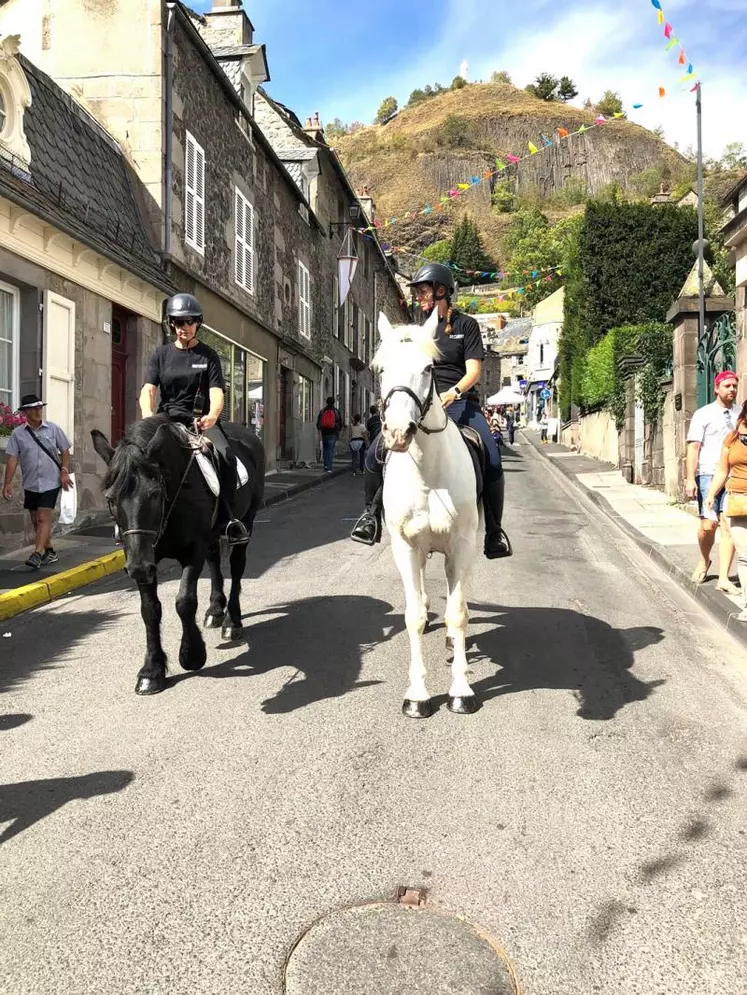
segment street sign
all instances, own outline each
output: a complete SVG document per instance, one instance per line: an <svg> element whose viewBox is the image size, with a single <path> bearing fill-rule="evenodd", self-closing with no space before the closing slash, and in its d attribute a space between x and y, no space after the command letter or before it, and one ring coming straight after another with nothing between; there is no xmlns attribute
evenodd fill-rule
<svg viewBox="0 0 747 995"><path fill-rule="evenodd" d="M541 390L540 396L542 400L549 400L552 395L551 389L545 388Z"/></svg>

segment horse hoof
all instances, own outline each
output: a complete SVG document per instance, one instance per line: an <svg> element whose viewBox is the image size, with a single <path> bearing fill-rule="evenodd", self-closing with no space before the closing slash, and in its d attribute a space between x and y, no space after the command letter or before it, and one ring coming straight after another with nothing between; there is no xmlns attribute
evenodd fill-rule
<svg viewBox="0 0 747 995"><path fill-rule="evenodd" d="M203 651L201 658L193 659L182 659L180 655L180 665L183 670L188 671L197 671L204 667L206 660L206 652Z"/></svg>
<svg viewBox="0 0 747 995"><path fill-rule="evenodd" d="M165 689L166 683L165 677L152 677L140 676L136 683L135 693L143 696L156 694L161 692Z"/></svg>
<svg viewBox="0 0 747 995"><path fill-rule="evenodd" d="M242 636L243 630L243 626L225 626L221 631L221 636L222 640L231 642L239 640Z"/></svg>
<svg viewBox="0 0 747 995"><path fill-rule="evenodd" d="M402 707L402 713L407 717L417 719L427 719L433 715L433 707L431 699L427 699L423 701L419 701L404 699Z"/></svg>
<svg viewBox="0 0 747 995"><path fill-rule="evenodd" d="M458 714L473 714L477 712L481 706L478 697L474 695L450 697L447 698L447 708L452 712Z"/></svg>
<svg viewBox="0 0 747 995"><path fill-rule="evenodd" d="M205 616L204 621L204 628L220 628L222 625L225 618L225 612L216 614L214 614L208 611Z"/></svg>

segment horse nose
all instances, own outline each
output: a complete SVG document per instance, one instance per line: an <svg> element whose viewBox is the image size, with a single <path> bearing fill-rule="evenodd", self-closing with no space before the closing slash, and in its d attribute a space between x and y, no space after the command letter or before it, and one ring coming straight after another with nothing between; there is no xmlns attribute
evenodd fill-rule
<svg viewBox="0 0 747 995"><path fill-rule="evenodd" d="M137 563L129 564L126 564L126 571L132 580L139 584L151 584L156 580L157 574L157 568L155 563Z"/></svg>

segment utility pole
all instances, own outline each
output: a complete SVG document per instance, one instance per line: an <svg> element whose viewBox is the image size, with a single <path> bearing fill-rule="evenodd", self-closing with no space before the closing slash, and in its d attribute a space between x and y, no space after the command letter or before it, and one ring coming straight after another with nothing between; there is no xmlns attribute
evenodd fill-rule
<svg viewBox="0 0 747 995"><path fill-rule="evenodd" d="M697 114L697 184L698 206L698 284L699 306L699 342L705 332L705 299L704 276L704 255L705 251L704 234L703 166L702 117L702 84L698 81L697 88L696 106Z"/></svg>

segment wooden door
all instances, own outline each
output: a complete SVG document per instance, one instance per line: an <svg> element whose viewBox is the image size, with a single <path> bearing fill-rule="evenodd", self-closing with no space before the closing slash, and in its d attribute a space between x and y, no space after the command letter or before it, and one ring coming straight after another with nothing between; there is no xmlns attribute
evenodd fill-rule
<svg viewBox="0 0 747 995"><path fill-rule="evenodd" d="M280 459L287 459L287 412L290 393L289 384L289 371L285 368L281 368L280 385L280 392L278 416L279 428L279 439Z"/></svg>
<svg viewBox="0 0 747 995"><path fill-rule="evenodd" d="M114 305L112 314L111 333L112 350L111 363L111 441L112 445L116 445L124 435L126 424L126 376L127 354L127 329L128 317L127 313Z"/></svg>

